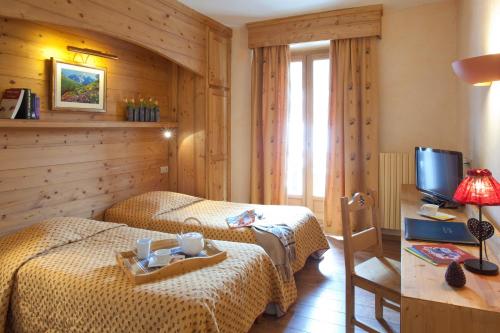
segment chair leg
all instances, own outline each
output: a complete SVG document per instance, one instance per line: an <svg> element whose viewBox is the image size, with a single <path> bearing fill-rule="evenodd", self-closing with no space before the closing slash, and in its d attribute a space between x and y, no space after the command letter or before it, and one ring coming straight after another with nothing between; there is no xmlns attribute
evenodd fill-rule
<svg viewBox="0 0 500 333"><path fill-rule="evenodd" d="M380 294L376 293L375 296L375 315L376 319L381 320L383 319L383 298Z"/></svg>
<svg viewBox="0 0 500 333"><path fill-rule="evenodd" d="M352 333L354 332L355 310L355 290L354 286L351 281L346 281L346 293L345 297L346 305L346 316L345 321L346 333Z"/></svg>

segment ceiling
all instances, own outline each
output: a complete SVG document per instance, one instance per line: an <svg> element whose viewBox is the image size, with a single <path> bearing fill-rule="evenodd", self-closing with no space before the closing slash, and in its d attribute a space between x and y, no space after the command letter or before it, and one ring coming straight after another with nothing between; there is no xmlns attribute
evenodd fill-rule
<svg viewBox="0 0 500 333"><path fill-rule="evenodd" d="M251 22L280 17L283 17L321 11L353 7L375 4L383 4L385 8L401 8L442 1L444 0L178 0L186 5L228 26L235 27Z"/></svg>

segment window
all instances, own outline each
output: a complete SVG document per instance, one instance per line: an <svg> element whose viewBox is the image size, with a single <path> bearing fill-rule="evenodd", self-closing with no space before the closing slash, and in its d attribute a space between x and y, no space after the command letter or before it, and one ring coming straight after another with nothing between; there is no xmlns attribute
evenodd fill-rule
<svg viewBox="0 0 500 333"><path fill-rule="evenodd" d="M312 145L312 179L313 186L312 191L314 197L324 197L325 193L327 145L328 137L328 117L329 95L329 59L316 59L312 61L313 67L313 85L312 90L313 96L312 114L313 112Z"/></svg>
<svg viewBox="0 0 500 333"><path fill-rule="evenodd" d="M322 216L326 177L326 164L328 141L329 82L330 71L328 53L322 53L293 55L290 70L290 81L288 133L287 152L287 188L289 204L305 205L312 209L318 216Z"/></svg>
<svg viewBox="0 0 500 333"><path fill-rule="evenodd" d="M304 165L305 161L304 140L305 136L303 84L303 63L300 61L293 61L290 66L290 101L288 130L288 134L287 138L288 142L287 157L288 164L287 177L287 190L289 195L300 196L304 194Z"/></svg>

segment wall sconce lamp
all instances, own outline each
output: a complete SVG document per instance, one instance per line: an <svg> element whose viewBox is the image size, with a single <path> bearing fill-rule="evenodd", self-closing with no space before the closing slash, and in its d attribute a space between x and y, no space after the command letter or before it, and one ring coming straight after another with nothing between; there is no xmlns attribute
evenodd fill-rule
<svg viewBox="0 0 500 333"><path fill-rule="evenodd" d="M490 86L493 81L500 81L500 54L489 54L486 55L459 60L452 62L452 68L457 76L464 81L475 86Z"/></svg>
<svg viewBox="0 0 500 333"><path fill-rule="evenodd" d="M105 53L100 51L87 48L82 48L71 46L67 46L67 50L70 51L99 57L111 59L116 60L118 59L118 56L111 54Z"/></svg>
<svg viewBox="0 0 500 333"><path fill-rule="evenodd" d="M163 134L164 138L169 139L171 139L173 136L173 130L171 129L163 129Z"/></svg>

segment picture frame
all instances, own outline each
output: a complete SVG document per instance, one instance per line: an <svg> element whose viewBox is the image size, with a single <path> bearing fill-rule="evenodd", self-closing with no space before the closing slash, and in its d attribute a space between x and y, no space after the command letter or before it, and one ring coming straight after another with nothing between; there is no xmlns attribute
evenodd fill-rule
<svg viewBox="0 0 500 333"><path fill-rule="evenodd" d="M51 110L58 111L69 111L102 112L106 112L106 83L107 75L106 68L102 68L79 64L60 61L51 57L52 65L52 76L51 91L52 99Z"/></svg>

